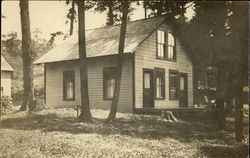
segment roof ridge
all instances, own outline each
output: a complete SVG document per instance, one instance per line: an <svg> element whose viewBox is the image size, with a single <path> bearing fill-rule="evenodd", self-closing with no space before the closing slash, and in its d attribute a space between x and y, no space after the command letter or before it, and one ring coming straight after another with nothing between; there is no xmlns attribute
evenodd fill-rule
<svg viewBox="0 0 250 158"><path fill-rule="evenodd" d="M156 18L161 18L167 15L159 15L161 16L150 17L145 19L145 18L132 21L128 22L128 24L140 21L146 20L150 20ZM105 28L110 27L120 26L122 24L114 24L116 25L111 25L100 27L88 29L85 30L88 31L89 31L101 29Z"/></svg>

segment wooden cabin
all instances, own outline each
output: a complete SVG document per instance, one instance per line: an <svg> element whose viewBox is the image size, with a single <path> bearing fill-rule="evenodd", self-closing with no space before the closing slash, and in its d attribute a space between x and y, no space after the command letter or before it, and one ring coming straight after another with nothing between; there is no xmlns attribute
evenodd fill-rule
<svg viewBox="0 0 250 158"><path fill-rule="evenodd" d="M193 68L191 52L178 36L178 33L167 22L164 17L156 17L136 21L128 22L127 27L123 63L121 87L118 110L121 111L132 112L141 109L180 109L193 107ZM88 79L90 106L93 108L110 109L115 84L115 77L116 61L118 50L120 25L113 25L86 31L86 44L88 63ZM78 40L77 35L69 38L61 45L53 49L34 62L34 64L44 64L45 70L45 91L46 105L54 107L67 107L80 105L80 79L78 49Z"/></svg>
<svg viewBox="0 0 250 158"><path fill-rule="evenodd" d="M5 59L2 55L1 57L1 96L10 96L11 98L11 75L14 70Z"/></svg>

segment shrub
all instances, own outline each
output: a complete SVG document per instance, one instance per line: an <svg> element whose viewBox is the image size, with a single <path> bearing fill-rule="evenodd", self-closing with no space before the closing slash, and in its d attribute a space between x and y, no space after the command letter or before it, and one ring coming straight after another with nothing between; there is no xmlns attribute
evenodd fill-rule
<svg viewBox="0 0 250 158"><path fill-rule="evenodd" d="M41 111L45 109L46 109L46 105L43 98L36 98L34 102L34 103L36 106L35 112L36 111Z"/></svg>
<svg viewBox="0 0 250 158"><path fill-rule="evenodd" d="M1 97L1 103L3 110L3 111L7 111L11 110L12 106L12 98L10 96L6 96L4 95L2 96Z"/></svg>

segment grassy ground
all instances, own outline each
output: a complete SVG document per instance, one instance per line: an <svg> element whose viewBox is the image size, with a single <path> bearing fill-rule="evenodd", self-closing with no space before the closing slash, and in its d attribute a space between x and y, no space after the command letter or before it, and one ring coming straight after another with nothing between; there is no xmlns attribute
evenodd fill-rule
<svg viewBox="0 0 250 158"><path fill-rule="evenodd" d="M104 121L108 114L108 111L100 110L91 110L94 117L94 123L83 123L76 119L76 112L72 109L52 109L38 112L28 116L23 112L17 112L3 116L0 131L0 157L14 157L18 158L29 157L35 157L39 158L48 157L136 157L150 157L154 158L163 157L179 158L212 157L216 157L221 158L225 157L234 158L247 156L247 150L248 138L243 143L235 143L232 129L231 127L233 121L229 119L227 130L223 131L218 130L216 124L212 123L188 122L184 121L172 122L162 119L158 116L141 115L122 113L118 113L117 117L117 121L112 124L105 124ZM245 133L248 131L245 128Z"/></svg>

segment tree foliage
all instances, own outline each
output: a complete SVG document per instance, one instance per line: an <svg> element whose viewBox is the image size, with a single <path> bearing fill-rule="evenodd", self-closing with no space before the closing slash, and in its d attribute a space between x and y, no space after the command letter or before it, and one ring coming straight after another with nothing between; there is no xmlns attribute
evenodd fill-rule
<svg viewBox="0 0 250 158"><path fill-rule="evenodd" d="M237 140L242 140L242 91L242 87L247 84L247 26L248 6L246 2L225 2L195 2L195 17L187 24L182 27L183 31L188 39L189 44L192 45L203 62L203 69L209 66L217 67L217 76L216 81L217 88L216 99L217 97L219 107L224 107L224 102L227 102L227 107L231 107L232 98L236 98L236 103L235 107L236 113L236 134Z"/></svg>
<svg viewBox="0 0 250 158"><path fill-rule="evenodd" d="M168 21L175 23L177 28L184 34L185 39L200 62L196 68L195 76L197 75L199 79L208 80L206 85L216 85L216 96L217 102L223 113L224 101L229 102L232 98L236 97L236 124L241 124L236 126L236 136L238 136L238 140L242 139L242 86L247 85L247 28L248 6L247 2L232 2L228 1L214 2L206 2L196 1L192 2L182 1L169 2L160 0L161 1L144 1L144 7L151 10L153 12L148 16L154 16L165 15ZM191 2L195 5L193 6L195 14L194 18L188 22L183 18L187 7ZM217 72L210 71L209 67Z"/></svg>
<svg viewBox="0 0 250 158"><path fill-rule="evenodd" d="M151 10L151 13L147 16L151 17L165 15L167 15L167 18L173 20L177 20L178 22L182 22L182 23L186 21L186 17L184 15L186 12L186 10L189 6L190 8L190 3L193 3L189 1L168 1L160 0L158 1L143 1L143 6L148 9Z"/></svg>
<svg viewBox="0 0 250 158"><path fill-rule="evenodd" d="M22 68L23 63L22 59L21 42L22 44L21 39L18 38L16 32L13 32L2 36L1 42L2 46L1 51L1 55L3 55L9 63L14 69L15 70L12 75L12 88L11 86L12 92L12 97L14 102L18 102L21 101L23 92L23 66ZM31 40L34 60L38 59L40 57L47 52L52 48L47 40L41 37L42 36L36 36L34 33L34 37ZM35 81L37 79L37 75L41 77L42 74L38 74L39 72L34 71L34 77ZM35 89L39 87L34 86Z"/></svg>
<svg viewBox="0 0 250 158"><path fill-rule="evenodd" d="M97 12L101 13L106 12L106 24L107 26L116 24L121 23L122 9L122 2L117 0L113 1L107 1L103 0L99 1L100 0L95 0L94 6L94 10ZM133 3L137 3L133 1L129 1L129 4L130 6L128 10L128 22L130 19L130 15L133 13L131 12L135 9L130 5Z"/></svg>
<svg viewBox="0 0 250 158"><path fill-rule="evenodd" d="M76 14L77 14L76 12L75 5L77 1L78 0L66 0L66 5L70 5L71 3L71 7L68 11L67 16L66 14L67 20L68 18L70 20L70 24L69 35L70 37L73 33L74 27L74 22L78 21L76 19ZM93 8L94 4L93 1L89 0L85 1L85 7L84 9L85 11L90 9ZM67 38L67 33L64 37L64 39ZM68 19L66 22L67 25L68 21Z"/></svg>

